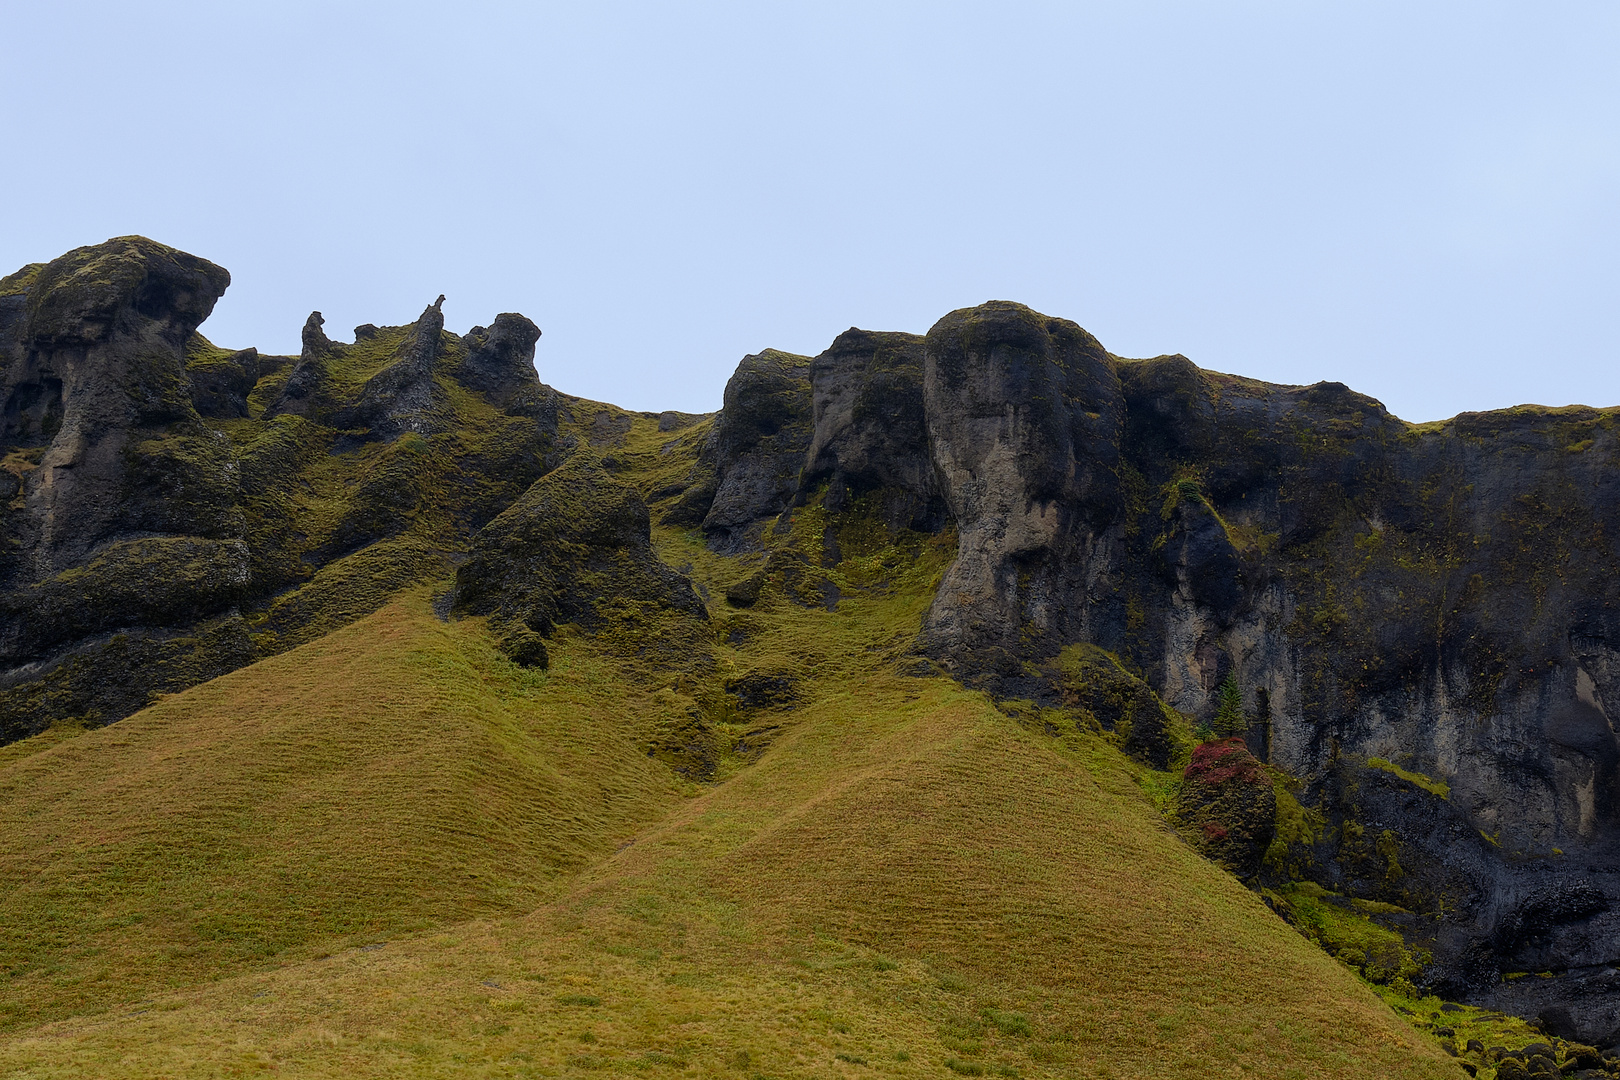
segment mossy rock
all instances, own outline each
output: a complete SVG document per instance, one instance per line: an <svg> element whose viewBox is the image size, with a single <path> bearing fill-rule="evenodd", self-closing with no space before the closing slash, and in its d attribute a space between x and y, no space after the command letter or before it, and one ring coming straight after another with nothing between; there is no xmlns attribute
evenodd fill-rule
<svg viewBox="0 0 1620 1080"><path fill-rule="evenodd" d="M215 264L139 236L128 236L67 252L38 271L28 292L29 336L39 346L86 346L105 342L112 336L115 322L138 314L161 315L167 327L182 343L209 314L230 283L230 273Z"/></svg>
<svg viewBox="0 0 1620 1080"><path fill-rule="evenodd" d="M526 627L518 627L511 630L501 638L500 645L503 653L516 664L523 667L544 669L549 668L550 662L549 654L543 636Z"/></svg>
<svg viewBox="0 0 1620 1080"><path fill-rule="evenodd" d="M186 344L185 367L191 383L191 401L200 416L224 419L247 418L250 414L249 398L261 377L258 349L234 351L218 348L201 335L194 333Z"/></svg>
<svg viewBox="0 0 1620 1080"><path fill-rule="evenodd" d="M489 615L497 628L524 626L544 636L558 623L574 623L586 630L632 632L645 609L670 616L671 627L694 649L708 614L688 579L663 564L652 551L648 510L633 487L614 479L589 453L582 452L540 480L476 536L467 560L457 572L456 608L464 612Z"/></svg>
<svg viewBox="0 0 1620 1080"><path fill-rule="evenodd" d="M1276 797L1270 778L1240 738L1230 737L1205 743L1196 748L1185 771L1176 813L1184 834L1202 852L1244 880L1255 877L1260 870L1263 858L1275 834Z"/></svg>
<svg viewBox="0 0 1620 1080"><path fill-rule="evenodd" d="M762 569L728 587L725 595L728 603L736 607L750 607L759 600L767 579L767 573Z"/></svg>
<svg viewBox="0 0 1620 1080"><path fill-rule="evenodd" d="M60 645L122 627L183 625L227 609L239 601L248 583L248 550L240 540L219 541L200 537L159 537L115 542L106 546L85 565L65 570L38 584L0 598L0 648L14 660L46 657Z"/></svg>
<svg viewBox="0 0 1620 1080"><path fill-rule="evenodd" d="M0 685L0 743L8 743L40 733L55 723L66 720L92 727L114 722L150 704L155 695L175 692L241 668L259 658L242 616L230 613L191 624L179 631L137 627L95 640L29 671L28 678Z"/></svg>

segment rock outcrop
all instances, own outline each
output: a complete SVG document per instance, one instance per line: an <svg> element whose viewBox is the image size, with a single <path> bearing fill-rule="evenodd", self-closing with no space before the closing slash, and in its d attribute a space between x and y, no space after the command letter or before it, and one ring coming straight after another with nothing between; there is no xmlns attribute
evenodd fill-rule
<svg viewBox="0 0 1620 1080"><path fill-rule="evenodd" d="M1252 753L1302 784L1300 800L1322 819L1317 838L1290 859L1325 887L1417 912L1405 933L1432 952L1431 985L1517 1009L1566 1003L1583 1038L1620 1029L1620 995L1596 991L1581 969L1620 961L1602 941L1620 940L1620 742L1613 716L1620 694L1620 410L1521 408L1414 427L1339 383L1285 387L1202 370L1180 355L1125 361L1074 324L1001 301L944 316L920 344L921 396L916 395L917 338L851 330L808 367L813 420L792 502L843 512L863 498L896 526L957 529L960 547L927 617L919 647L965 680L1004 698L1083 708L1060 658L1077 645L1114 657L1195 724L1213 724L1223 683L1235 687L1235 716ZM769 484L745 467L728 512L704 519L717 541L734 546L786 506L787 447L775 442ZM1506 931L1526 897L1588 889L1605 904L1542 905L1533 938ZM716 430L772 400L740 369ZM1554 978L1500 985L1500 973L1531 962L1585 981L1577 992ZM682 497L706 508L709 489L700 482ZM1233 866L1258 874L1251 843ZM1158 765L1169 745L1132 751Z"/></svg>
<svg viewBox="0 0 1620 1080"><path fill-rule="evenodd" d="M251 649L236 609L250 581L238 475L229 441L206 426L194 406L185 345L230 282L227 272L211 263L134 236L72 251L21 280L15 275L0 310L0 396L5 400L5 553L0 558L0 738L15 739L65 714L111 720L146 703L149 686L173 676L195 682L238 666ZM152 664L151 674L124 668L133 658ZM176 642L175 626L194 628L187 641Z"/></svg>
<svg viewBox="0 0 1620 1080"><path fill-rule="evenodd" d="M812 430L799 483L800 499L825 484L827 509L839 513L869 494L879 499L878 512L891 529L910 528L935 532L946 523L946 510L928 448L924 394L924 339L917 335L871 332L850 328L811 362Z"/></svg>
<svg viewBox="0 0 1620 1080"><path fill-rule="evenodd" d="M575 623L590 633L616 628L644 635L655 623L670 622L657 636L661 647L689 656L695 649L708 613L689 580L663 564L652 550L649 511L633 488L612 478L593 456L581 452L531 486L519 500L478 533L456 577L456 609L467 613L488 615L509 656L529 666L546 666L546 652L541 641L560 623Z"/></svg>
<svg viewBox="0 0 1620 1080"><path fill-rule="evenodd" d="M700 455L695 480L665 518L671 522L701 524L704 532L732 550L757 538L764 521L787 507L798 489L805 450L809 441L813 411L809 376L810 358L769 349L744 358L726 386L722 411L716 419Z"/></svg>
<svg viewBox="0 0 1620 1080"><path fill-rule="evenodd" d="M1200 369L1184 356L1123 360L1074 323L997 301L946 315L924 337L850 329L815 359L769 350L743 359L717 417L647 413L674 446L703 446L695 469L672 464L646 493L664 521L699 528L720 551L756 551L801 512L827 515L823 544L772 554L726 593L736 608L759 602L766 579L803 604L837 608L840 523L958 538L910 663L942 667L1030 716L1065 710L1153 769L1183 775L1181 814L1211 855L1257 882L1302 876L1346 902L1381 905L1428 964L1420 980L1437 989L1556 1024L1565 1037L1620 1042L1620 667L1620 409L1522 407L1415 426L1338 383L1285 387ZM460 610L488 615L515 661L543 665L548 634L565 621L660 665L705 664L704 606L688 582L652 554L647 504L612 476L620 455L641 453L630 415L563 397L540 382L533 363L539 328L510 312L462 337L445 330L438 301L407 327L358 326L352 343L333 341L313 312L296 358L217 348L196 332L230 281L217 265L132 236L85 248L0 278L0 742L64 721L111 723L152 699L327 632L407 586L457 577ZM671 738L656 749L696 778L712 772L715 744L693 687L668 689ZM1208 742L1185 774L1197 726L1242 741ZM1268 811L1263 776L1291 777ZM1267 813L1294 823L1266 836ZM1552 973L1504 983L1506 971Z"/></svg>
<svg viewBox="0 0 1620 1080"><path fill-rule="evenodd" d="M441 296L425 309L388 365L367 380L361 388L358 401L337 409L332 420L333 426L343 429L365 429L371 439L391 439L407 432L425 435L435 430L435 373L445 349Z"/></svg>
<svg viewBox="0 0 1620 1080"><path fill-rule="evenodd" d="M455 379L468 389L483 395L506 412L549 420L554 428L558 408L557 395L539 382L534 366L536 346L541 336L541 330L525 316L515 313L500 313L488 328L475 325L466 336L466 355L454 372Z"/></svg>
<svg viewBox="0 0 1620 1080"><path fill-rule="evenodd" d="M361 326L352 345L332 341L312 313L296 360L217 348L195 332L230 282L223 268L143 238L126 236L0 278L0 392L5 404L0 476L0 743L24 737L56 722L109 723L138 710L156 695L190 686L335 628L378 607L391 592L427 577L448 577L452 553L559 461L559 396L540 383L532 362L539 330L521 315L505 314L463 339L445 331L437 301L410 327Z"/></svg>
<svg viewBox="0 0 1620 1080"><path fill-rule="evenodd" d="M925 372L927 428L940 485L960 536L958 557L946 575L923 630L931 650L968 674L1016 672L1021 643L1032 634L1045 638L1052 653L1064 642L1096 639L1089 605L1070 602L1088 591L1087 573L1097 568L1099 533L1114 517L1119 498L1119 446L1125 408L1114 363L1093 337L1071 322L1041 316L1020 305L998 302L945 315L928 333Z"/></svg>

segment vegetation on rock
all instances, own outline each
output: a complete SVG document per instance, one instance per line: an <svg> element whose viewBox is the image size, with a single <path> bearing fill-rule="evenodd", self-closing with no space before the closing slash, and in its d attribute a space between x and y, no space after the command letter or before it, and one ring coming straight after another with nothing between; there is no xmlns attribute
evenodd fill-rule
<svg viewBox="0 0 1620 1080"><path fill-rule="evenodd" d="M1607 709L1620 698L1616 410L1521 408L1414 427L1337 383L1288 388L1201 370L1181 356L1125 361L1075 324L1002 301L947 314L925 337L850 329L815 359L765 349L740 363L718 415L638 414L556 393L534 373L538 326L511 312L458 337L434 302L408 327L361 326L341 343L311 314L297 358L219 348L196 332L230 278L207 261L130 236L0 279L0 823L1 1062L32 1075L214 1074L252 1065L321 1074L687 1069L765 1076L855 1070L973 1075L1455 1075L1454 1054L1478 1074L1611 1068L1584 1044L1620 1045L1620 987L1600 975L1620 912L1620 752Z"/></svg>

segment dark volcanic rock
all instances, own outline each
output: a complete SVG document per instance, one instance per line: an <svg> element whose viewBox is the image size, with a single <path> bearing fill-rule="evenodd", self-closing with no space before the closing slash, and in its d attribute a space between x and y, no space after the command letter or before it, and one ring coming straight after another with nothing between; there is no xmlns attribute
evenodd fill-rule
<svg viewBox="0 0 1620 1080"><path fill-rule="evenodd" d="M1082 649L1060 668L1056 675L1060 693L1058 704L1085 711L1106 731L1122 734L1122 747L1129 753L1157 769L1167 769L1175 748L1170 721L1160 700L1146 684L1120 667L1115 659L1100 650Z"/></svg>
<svg viewBox="0 0 1620 1080"><path fill-rule="evenodd" d="M46 726L65 701L84 701L83 695L57 694L54 701L28 684L61 666L60 647L117 628L193 621L227 611L245 585L245 549L230 445L203 425L193 405L184 346L230 281L223 268L135 236L72 251L37 271L21 305L12 304L3 349L4 451L22 466L7 484L14 496L4 511L7 551L0 595L0 736L8 741ZM144 702L152 673L129 673L130 693Z"/></svg>
<svg viewBox="0 0 1620 1080"><path fill-rule="evenodd" d="M881 501L879 512L893 529L908 527L936 532L946 522L945 508L928 449L924 395L924 339L918 335L870 332L853 328L840 335L827 350L812 360L810 373L813 407L813 432L805 458L799 497L801 501L820 484L828 484L826 507L837 513L865 494L876 492Z"/></svg>
<svg viewBox="0 0 1620 1080"><path fill-rule="evenodd" d="M191 380L193 405L200 416L221 419L246 418L249 414L248 398L257 384L260 374L258 350L252 348L222 355L214 355L221 351L208 348L206 342L195 334L186 357L186 366Z"/></svg>
<svg viewBox="0 0 1620 1080"><path fill-rule="evenodd" d="M501 313L488 328L474 327L465 338L466 355L455 371L456 379L508 413L540 418L555 430L558 406L557 393L540 382L534 363L536 345L542 333L533 322L521 314Z"/></svg>
<svg viewBox="0 0 1620 1080"><path fill-rule="evenodd" d="M767 579L766 571L762 569L747 577L727 587L726 595L727 602L736 607L749 607L758 601Z"/></svg>
<svg viewBox="0 0 1620 1080"><path fill-rule="evenodd" d="M703 530L723 546L739 546L758 533L764 519L773 517L789 505L796 491L809 440L812 415L808 358L772 350L745 357L727 384L722 410L701 453L696 480L665 519L675 523L701 523Z"/></svg>
<svg viewBox="0 0 1620 1080"><path fill-rule="evenodd" d="M5 401L0 496L0 743L23 737L64 718L110 723L146 705L153 694L179 690L318 635L378 608L391 592L424 576L450 573L444 556L513 501L556 460L556 394L539 383L531 362L538 331L519 315L502 315L467 343L444 331L437 303L410 327L360 327L353 346L332 342L313 313L297 361L217 348L195 332L230 279L221 267L141 238L127 236L0 279L0 391ZM457 376L485 405L451 403L440 381Z"/></svg>
<svg viewBox="0 0 1620 1080"><path fill-rule="evenodd" d="M1005 697L1057 704L1074 691L1050 663L1067 645L1088 644L1117 657L1178 711L1212 723L1221 685L1236 686L1239 725L1251 747L1305 783L1301 799L1327 822L1327 837L1291 862L1332 889L1410 907L1434 956L1433 984L1478 994L1513 963L1548 967L1619 962L1605 930L1620 897L1620 741L1613 712L1620 690L1620 412L1526 407L1414 428L1338 382L1288 388L1202 370L1180 355L1133 362L1112 356L1078 326L1006 302L950 313L923 340L921 410L915 391L917 339L851 330L811 364L814 421L796 499L838 511L875 498L893 525L939 528L927 500L941 498L960 544L925 623L921 647L965 679ZM1499 932L1520 897L1577 888L1583 858L1604 869L1592 886L1610 907L1508 945ZM738 472L724 513L709 508L717 483L689 488L683 509L728 529L775 512L785 489L786 468ZM715 430L751 415L752 371L739 371ZM1354 763L1396 759L1424 784ZM1129 748L1152 763L1167 759L1168 739Z"/></svg>
<svg viewBox="0 0 1620 1080"><path fill-rule="evenodd" d="M725 691L736 699L738 705L744 709L765 709L789 705L796 699L793 676L784 673L752 672L726 682Z"/></svg>
<svg viewBox="0 0 1620 1080"><path fill-rule="evenodd" d="M700 527L717 549L749 548L794 503L830 513L820 550L772 551L765 573L727 591L733 605L769 597L835 608L834 569L874 513L892 530L955 531L959 547L925 619L919 647L948 670L1004 699L1073 711L1151 766L1168 767L1186 733L1178 713L1244 736L1267 765L1287 773L1314 825L1282 836L1288 867L1344 897L1399 905L1402 931L1434 956L1427 984L1527 1016L1547 1015L1593 1041L1620 1030L1620 476L1620 409L1522 407L1415 427L1339 383L1284 387L1200 369L1183 356L1122 360L1074 323L998 301L945 315L924 337L849 330L814 360L769 350L743 359L707 432L688 414L660 415L666 450L706 439L690 477L660 476L667 520ZM410 326L359 326L352 344L333 342L312 313L296 361L217 349L195 333L230 279L220 267L140 238L121 238L0 278L0 742L72 716L109 723L149 699L306 640L378 607L393 589L442 574L478 534L457 581L463 610L487 613L520 663L547 664L546 633L563 620L663 664L706 655L703 608L689 584L653 556L643 502L607 473L628 458L629 413L561 397L539 382L533 363L539 328L509 312L462 338L445 330L437 303ZM1227 832L1210 852L1249 875L1265 832L1262 784L1212 778L1220 761L1188 779L1185 817ZM671 690L662 754L705 776L719 753L696 698ZM616 448L606 468L585 454L546 477L578 443Z"/></svg>
<svg viewBox="0 0 1620 1080"><path fill-rule="evenodd" d="M691 646L708 614L688 579L661 563L651 548L649 512L633 488L614 479L588 454L580 454L542 479L477 535L468 558L457 572L456 608L469 614L490 614L492 626L509 642L522 643L525 631L547 636L558 623L575 623L589 631L608 631L628 620L649 623L662 618L670 624L663 646L678 651Z"/></svg>
<svg viewBox="0 0 1620 1080"><path fill-rule="evenodd" d="M1070 321L1047 318L1019 304L995 302L946 315L929 331L926 348L925 399L932 454L960 538L958 556L942 584L923 631L931 651L954 661L965 672L996 670L995 657L1044 638L1053 652L1060 642L1092 639L1089 605L1073 600L1085 592L1085 577L1102 530L1119 513L1119 449L1125 406L1112 360L1092 336Z"/></svg>
<svg viewBox="0 0 1620 1080"><path fill-rule="evenodd" d="M333 426L343 429L366 428L373 438L391 439L406 432L425 434L434 429L434 370L445 349L441 295L413 324L397 356L389 365L366 381L356 403L337 409L332 420Z"/></svg>
<svg viewBox="0 0 1620 1080"><path fill-rule="evenodd" d="M148 508L125 501L130 486L143 483L142 466L127 457L133 444L154 443L153 453L161 457L175 439L213 440L194 410L183 354L185 343L228 284L229 274L213 264L136 237L76 250L43 267L27 296L25 315L15 329L0 388L5 400L5 446L41 450L23 481L26 510L18 528L30 550L20 569L25 576L46 576L74 564ZM214 517L222 494L228 503L229 479L222 476L197 498L211 505L192 507L197 517ZM201 450L197 464L206 470L223 468L220 456Z"/></svg>
<svg viewBox="0 0 1620 1080"><path fill-rule="evenodd" d="M300 355L289 376L278 399L266 411L267 418L282 414L306 416L319 402L318 392L325 387L330 362L344 354L344 347L330 340L324 331L324 317L316 310L307 319L301 333L302 346Z"/></svg>
<svg viewBox="0 0 1620 1080"><path fill-rule="evenodd" d="M714 414L695 414L671 410L667 410L658 414L658 428L660 432L673 432L689 427L708 418Z"/></svg>

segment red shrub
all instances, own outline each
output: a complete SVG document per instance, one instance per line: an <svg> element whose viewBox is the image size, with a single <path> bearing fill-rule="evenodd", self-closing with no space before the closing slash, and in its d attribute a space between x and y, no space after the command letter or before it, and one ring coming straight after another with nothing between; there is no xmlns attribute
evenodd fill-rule
<svg viewBox="0 0 1620 1080"><path fill-rule="evenodd" d="M1233 779L1243 783L1254 784L1267 783L1258 761L1249 753L1243 740L1237 737L1228 737L1199 745L1194 751L1190 762L1184 773L1185 780L1211 785L1219 785Z"/></svg>

